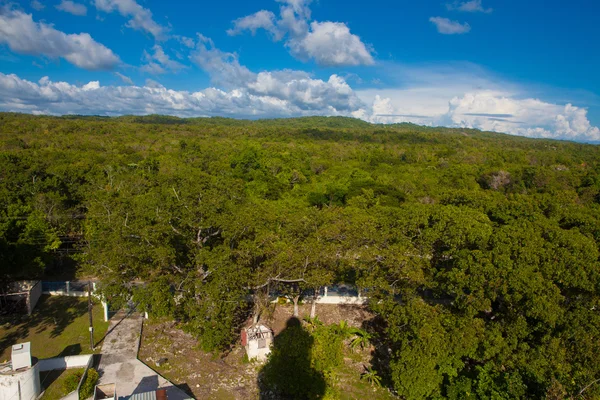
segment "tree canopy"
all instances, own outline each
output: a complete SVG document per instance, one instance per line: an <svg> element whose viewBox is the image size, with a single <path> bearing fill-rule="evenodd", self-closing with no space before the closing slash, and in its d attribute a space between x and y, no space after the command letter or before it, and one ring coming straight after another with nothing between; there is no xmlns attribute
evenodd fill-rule
<svg viewBox="0 0 600 400"><path fill-rule="evenodd" d="M285 120L242 121L219 118L182 119L162 116L90 117L51 117L1 113L0 118L0 276L3 280L39 277L73 259L81 274L100 278L102 293L116 303L132 296L142 308L183 321L206 350L223 350L236 340L241 323L253 312L258 317L270 290L276 289L292 297L335 283L351 283L370 295L370 308L381 318L383 327L376 332L382 377L400 396L407 399L438 398L596 398L600 396L600 275L598 245L600 238L600 147L575 143L532 139L462 129L428 128L409 124L373 125L353 119L316 117Z"/></svg>

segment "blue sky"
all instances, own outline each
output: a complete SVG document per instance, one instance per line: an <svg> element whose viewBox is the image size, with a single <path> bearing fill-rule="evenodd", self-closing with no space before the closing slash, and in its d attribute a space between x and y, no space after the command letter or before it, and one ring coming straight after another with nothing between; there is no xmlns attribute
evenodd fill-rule
<svg viewBox="0 0 600 400"><path fill-rule="evenodd" d="M410 122L426 125L477 128L527 136L600 142L600 58L596 20L600 12L600 3L591 0L551 1L482 0L414 1L373 0L354 4L339 0L275 0L212 2L133 0L24 0L20 2L0 1L0 110L42 114L94 114L109 115L157 113L184 116L224 116L244 118L260 118L314 115L346 115L377 123Z"/></svg>

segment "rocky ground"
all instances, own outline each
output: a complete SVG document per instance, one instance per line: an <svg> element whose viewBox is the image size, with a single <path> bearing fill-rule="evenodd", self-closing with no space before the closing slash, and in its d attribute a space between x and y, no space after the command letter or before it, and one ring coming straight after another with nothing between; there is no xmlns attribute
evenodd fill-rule
<svg viewBox="0 0 600 400"><path fill-rule="evenodd" d="M256 399L260 397L257 382L257 378L261 365L257 363L243 363L244 350L240 345L235 346L231 352L222 357L216 357L197 348L196 341L193 336L182 331L173 321L147 321L144 326L139 358L184 390L198 399ZM362 306L317 305L317 312L319 319L326 324L338 323L343 319L353 326L360 327L364 321L371 319L372 315ZM350 354L344 358L344 367L340 379L341 383L348 381L350 386L357 380L369 359L369 351L359 354ZM288 305L273 305L273 308L264 314L261 321L273 329L276 335L283 330L287 321L292 315L292 307ZM361 388L351 387L348 391L348 398L361 398ZM309 305L300 305L300 318L309 314L310 309ZM353 395L355 389L359 391Z"/></svg>

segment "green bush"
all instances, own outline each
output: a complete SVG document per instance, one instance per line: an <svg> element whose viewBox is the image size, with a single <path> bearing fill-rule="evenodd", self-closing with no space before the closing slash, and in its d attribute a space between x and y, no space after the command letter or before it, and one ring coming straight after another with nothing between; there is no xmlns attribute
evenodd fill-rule
<svg viewBox="0 0 600 400"><path fill-rule="evenodd" d="M79 398L82 399L88 399L94 395L94 389L99 379L99 373L93 368L89 368L86 378L80 389Z"/></svg>
<svg viewBox="0 0 600 400"><path fill-rule="evenodd" d="M74 373L67 376L63 382L63 392L67 394L77 390L80 381L83 373L84 372L78 371Z"/></svg>

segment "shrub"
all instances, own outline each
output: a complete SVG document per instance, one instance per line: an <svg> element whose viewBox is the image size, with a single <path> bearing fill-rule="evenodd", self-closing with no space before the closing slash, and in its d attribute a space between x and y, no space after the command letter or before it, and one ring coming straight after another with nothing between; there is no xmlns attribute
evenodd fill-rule
<svg viewBox="0 0 600 400"><path fill-rule="evenodd" d="M82 371L78 371L74 373L67 376L63 382L63 392L66 394L70 393L76 390L78 386L83 373Z"/></svg>
<svg viewBox="0 0 600 400"><path fill-rule="evenodd" d="M94 389L99 379L99 374L93 367L88 370L87 376L85 380L80 389L79 398L82 399L88 399L94 395Z"/></svg>

